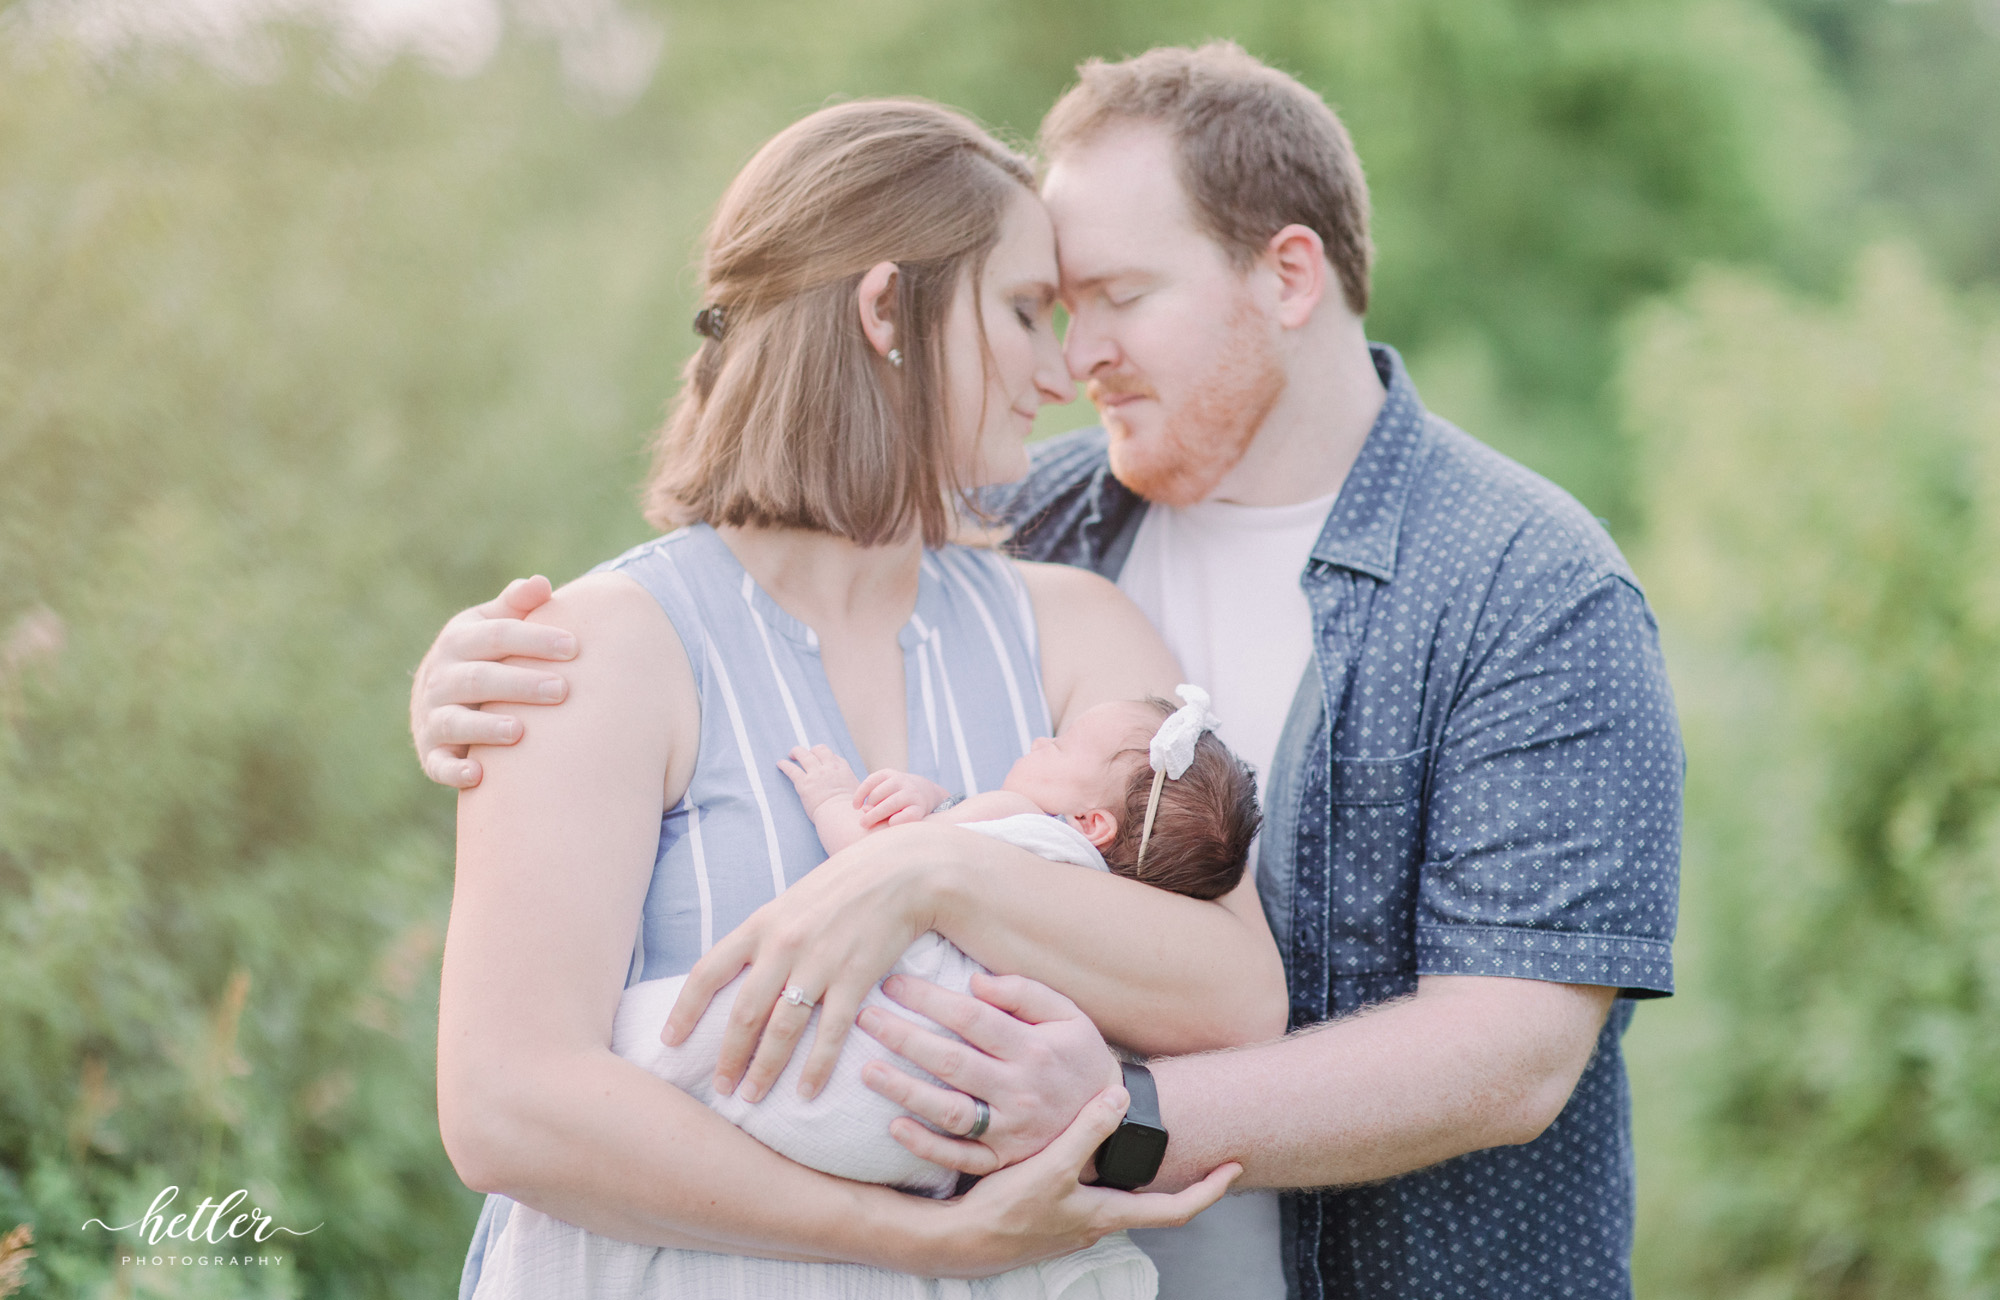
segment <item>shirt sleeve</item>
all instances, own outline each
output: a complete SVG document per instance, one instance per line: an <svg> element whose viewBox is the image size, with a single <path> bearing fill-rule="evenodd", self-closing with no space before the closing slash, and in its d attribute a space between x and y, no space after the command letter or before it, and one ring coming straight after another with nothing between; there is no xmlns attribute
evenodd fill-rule
<svg viewBox="0 0 2000 1300"><path fill-rule="evenodd" d="M1671 946L1677 913L1683 762L1679 731L1652 616L1636 586L1616 574L1582 580L1536 611L1520 611L1477 658L1447 717L1433 767L1416 920L1418 969L1425 974L1492 975L1616 987L1627 997L1663 996L1672 992Z"/></svg>

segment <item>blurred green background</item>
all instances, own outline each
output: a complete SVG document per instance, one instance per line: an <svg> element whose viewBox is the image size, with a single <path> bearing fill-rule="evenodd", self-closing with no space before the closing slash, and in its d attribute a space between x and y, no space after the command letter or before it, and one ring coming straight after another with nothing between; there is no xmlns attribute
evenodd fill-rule
<svg viewBox="0 0 2000 1300"><path fill-rule="evenodd" d="M1080 58L1227 35L1318 88L1349 122L1373 183L1380 265L1371 334L1400 347L1431 406L1568 487L1611 523L1658 606L1691 756L1678 997L1642 1007L1632 1031L1643 1297L2000 1297L2000 0L852 0L423 0L397 5L334 0L0 1L0 1226L35 1225L29 1296L447 1294L476 1209L440 1151L431 1092L436 967L449 894L453 798L421 780L405 740L407 674L442 619L526 571L566 578L647 535L634 503L646 439L689 347L694 236L725 181L762 138L833 96L925 93L1027 137ZM284 1224L325 1223L281 1269L121 1272L91 1216L125 1223L165 1184L217 1192L243 1185ZM1050 429L1088 420L1083 404L1049 413Z"/></svg>

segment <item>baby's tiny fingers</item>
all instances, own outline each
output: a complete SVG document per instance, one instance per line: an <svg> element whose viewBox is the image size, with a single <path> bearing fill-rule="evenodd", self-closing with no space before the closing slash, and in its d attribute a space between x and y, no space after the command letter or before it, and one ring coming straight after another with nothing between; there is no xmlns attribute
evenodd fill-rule
<svg viewBox="0 0 2000 1300"><path fill-rule="evenodd" d="M907 789L899 789L876 805L873 811L878 821L897 824L927 815L929 809L919 792Z"/></svg>
<svg viewBox="0 0 2000 1300"><path fill-rule="evenodd" d="M897 806L891 801L884 801L862 809L859 820L864 829L871 829L886 822Z"/></svg>

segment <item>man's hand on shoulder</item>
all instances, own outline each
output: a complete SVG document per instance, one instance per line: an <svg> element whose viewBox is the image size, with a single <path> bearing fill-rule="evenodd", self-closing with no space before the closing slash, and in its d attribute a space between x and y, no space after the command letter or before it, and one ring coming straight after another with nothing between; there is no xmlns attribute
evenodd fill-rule
<svg viewBox="0 0 2000 1300"><path fill-rule="evenodd" d="M524 728L518 718L480 711L493 703L554 704L564 699L568 683L561 675L503 661L510 659L565 661L576 657L577 638L565 629L526 621L526 616L546 603L553 593L549 580L539 575L510 582L497 598L461 612L448 621L415 671L411 699L411 729L418 757L427 777L440 784L461 789L477 786L483 774L479 762L466 756L469 744L512 745L520 739Z"/></svg>

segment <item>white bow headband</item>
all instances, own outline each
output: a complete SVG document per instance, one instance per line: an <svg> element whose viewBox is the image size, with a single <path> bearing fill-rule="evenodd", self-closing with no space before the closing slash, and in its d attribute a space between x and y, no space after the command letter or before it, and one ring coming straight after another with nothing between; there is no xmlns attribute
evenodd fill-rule
<svg viewBox="0 0 2000 1300"><path fill-rule="evenodd" d="M1181 778L1191 764L1201 735L1220 725L1210 709L1210 697L1202 688L1182 683L1175 691L1184 704L1161 724L1149 746L1149 761L1154 773L1136 865L1143 862L1165 780Z"/></svg>

